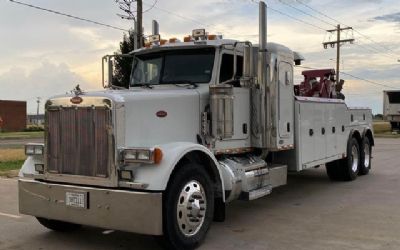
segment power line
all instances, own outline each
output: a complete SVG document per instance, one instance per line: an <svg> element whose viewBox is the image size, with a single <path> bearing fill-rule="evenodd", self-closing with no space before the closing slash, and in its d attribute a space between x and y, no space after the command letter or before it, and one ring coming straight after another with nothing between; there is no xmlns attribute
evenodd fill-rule
<svg viewBox="0 0 400 250"><path fill-rule="evenodd" d="M381 86L390 88L395 89L399 89L398 87L394 87L386 84L382 84L377 82L366 79L353 75L349 73L343 72L341 72L342 74L352 77L356 79L362 80L372 84Z"/></svg>
<svg viewBox="0 0 400 250"><path fill-rule="evenodd" d="M55 14L60 15L78 20L83 21L94 24L110 28L117 30L130 32L129 31L129 30L121 28L107 24L85 18L80 17L54 10L48 9L34 5L21 2L14 0L9 0L10 2L28 7L43 11L49 12Z"/></svg>
<svg viewBox="0 0 400 250"><path fill-rule="evenodd" d="M285 2L281 0L277 0L282 4L285 5L299 12L311 17L324 23L328 25L336 27L335 26L337 25L328 22L307 12L290 4Z"/></svg>
<svg viewBox="0 0 400 250"><path fill-rule="evenodd" d="M156 4L157 6L158 0L155 0L153 4L153 5L150 6L149 9L148 9L142 12L145 13L151 11L154 7L155 9Z"/></svg>
<svg viewBox="0 0 400 250"><path fill-rule="evenodd" d="M343 74L359 80L361 80L369 83L372 84L389 88L395 89L399 89L400 88L392 86L385 84L379 83L374 81L362 78L346 72L340 72ZM301 68L314 70L318 70L319 69L311 67L305 66L294 66L297 68Z"/></svg>
<svg viewBox="0 0 400 250"><path fill-rule="evenodd" d="M290 15L283 12L279 10L273 8L269 6L267 6L267 8L273 11L282 15L290 18L297 21L302 23L313 27L317 29L325 31L325 29L319 26L305 21ZM248 0L255 4L259 4L260 0Z"/></svg>
<svg viewBox="0 0 400 250"><path fill-rule="evenodd" d="M210 25L204 23L195 19L187 17L182 15L160 7L154 5L153 8L159 10L163 12L180 18L183 19L199 24L203 26L209 27ZM145 2L142 3L149 6L151 6L153 5Z"/></svg>
<svg viewBox="0 0 400 250"><path fill-rule="evenodd" d="M392 54L396 57L397 57L396 52L390 48L389 48L386 46L382 45L382 44L377 42L368 36L362 33L356 29L353 30L361 36L375 44L387 51L391 51L393 53L389 53ZM318 10L301 1L302 0L297 0L295 1L306 7L327 18L340 24L345 26L349 26L345 24L336 19L333 18Z"/></svg>

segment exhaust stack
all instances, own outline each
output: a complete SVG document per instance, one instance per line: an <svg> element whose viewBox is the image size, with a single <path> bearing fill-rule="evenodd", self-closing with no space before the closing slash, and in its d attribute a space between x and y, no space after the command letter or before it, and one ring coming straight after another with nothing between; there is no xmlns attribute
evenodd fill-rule
<svg viewBox="0 0 400 250"><path fill-rule="evenodd" d="M268 147L268 130L271 128L268 125L268 117L270 117L270 101L268 97L267 99L269 88L268 90L267 69L267 6L264 1L259 1L259 41L258 64L258 84L260 88L261 93L260 108L261 142L261 147L266 148Z"/></svg>

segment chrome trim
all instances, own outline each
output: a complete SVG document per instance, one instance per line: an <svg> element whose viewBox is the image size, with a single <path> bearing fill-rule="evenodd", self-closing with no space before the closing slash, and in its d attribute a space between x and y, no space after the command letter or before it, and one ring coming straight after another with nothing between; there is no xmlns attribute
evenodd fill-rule
<svg viewBox="0 0 400 250"><path fill-rule="evenodd" d="M44 175L35 175L35 179L41 180L45 180L63 183L68 183L86 185L91 185L111 187L118 187L118 175L116 167L116 163L117 153L115 149L115 137L114 133L115 121L115 104L111 99L104 97L100 97L80 95L82 99L82 103L78 104L74 104L69 100L74 96L57 97L47 101L45 107L45 140L44 159L45 171ZM108 178L100 177L76 175L72 175L55 172L50 172L48 168L49 167L48 160L48 145L47 145L49 133L48 124L48 111L55 110L61 110L65 108L66 109L76 108L74 109L83 108L104 108L111 112L110 117L110 123L106 130L107 130L108 152L108 167L107 165Z"/></svg>
<svg viewBox="0 0 400 250"><path fill-rule="evenodd" d="M50 219L104 228L151 235L163 235L162 222L162 192L141 192L112 189L76 186L72 185L52 184L29 180L19 180L18 184L19 194L19 207L20 213ZM89 196L87 209L79 209L67 206L65 200L67 191L81 193L86 191Z"/></svg>

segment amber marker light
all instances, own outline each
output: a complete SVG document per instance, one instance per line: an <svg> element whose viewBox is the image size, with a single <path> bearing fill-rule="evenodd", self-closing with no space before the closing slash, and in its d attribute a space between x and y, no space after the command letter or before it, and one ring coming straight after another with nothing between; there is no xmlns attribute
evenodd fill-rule
<svg viewBox="0 0 400 250"><path fill-rule="evenodd" d="M154 163L157 164L159 164L162 160L163 157L163 153L161 149L159 148L155 148L153 154Z"/></svg>

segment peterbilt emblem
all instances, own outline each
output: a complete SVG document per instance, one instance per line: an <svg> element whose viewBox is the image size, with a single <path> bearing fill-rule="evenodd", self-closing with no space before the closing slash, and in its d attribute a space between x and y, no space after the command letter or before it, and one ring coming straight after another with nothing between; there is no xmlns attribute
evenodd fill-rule
<svg viewBox="0 0 400 250"><path fill-rule="evenodd" d="M158 111L156 114L157 117L162 118L166 117L167 116L167 112L165 111Z"/></svg>
<svg viewBox="0 0 400 250"><path fill-rule="evenodd" d="M79 104L82 103L83 99L81 97L77 96L73 97L70 99L71 103L75 104Z"/></svg>

